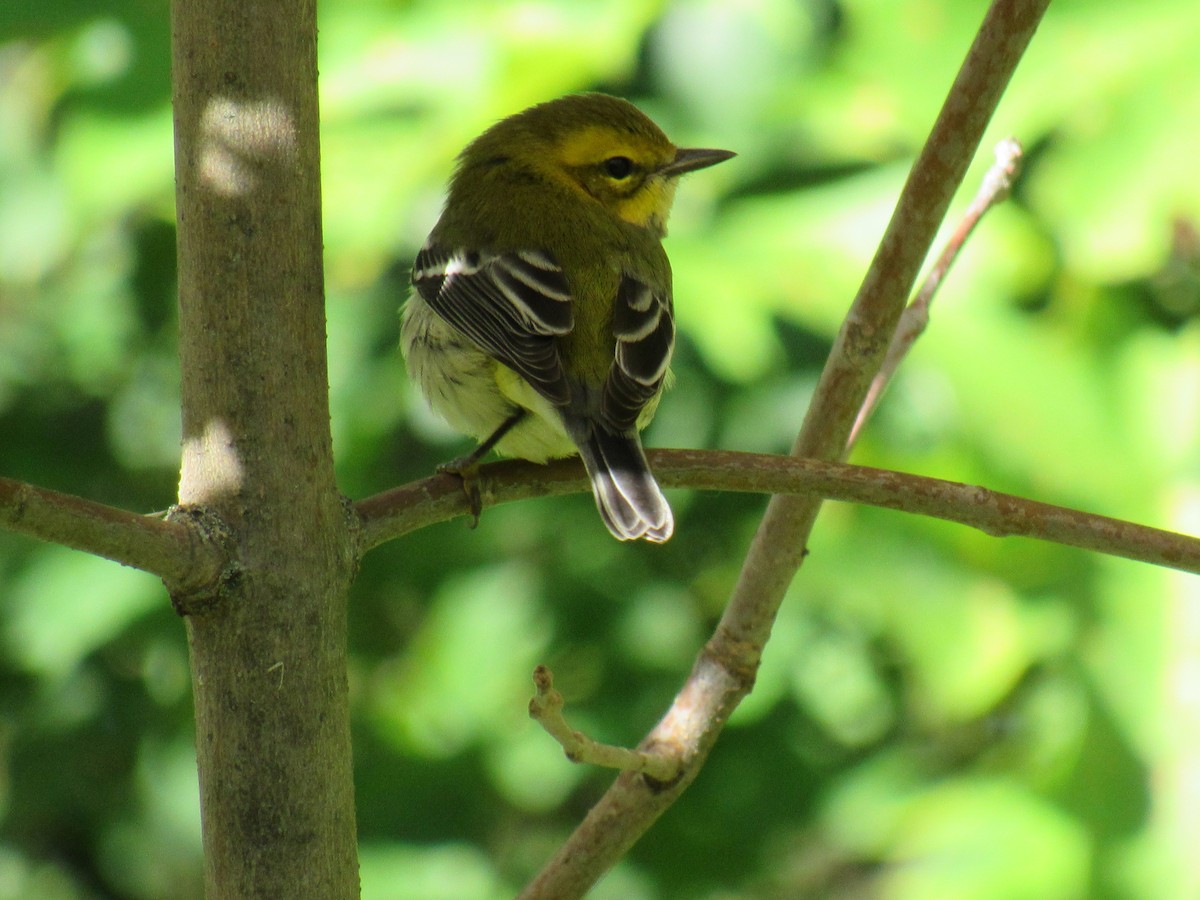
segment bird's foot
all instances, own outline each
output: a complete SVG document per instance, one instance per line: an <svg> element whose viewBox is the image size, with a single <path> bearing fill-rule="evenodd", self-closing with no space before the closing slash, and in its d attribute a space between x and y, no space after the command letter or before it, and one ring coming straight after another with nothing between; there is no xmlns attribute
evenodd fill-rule
<svg viewBox="0 0 1200 900"><path fill-rule="evenodd" d="M470 514L469 528L475 529L478 525L482 509L482 501L478 478L479 464L478 454L471 453L437 466L436 471L441 474L446 474L456 476L460 479L463 491L466 497Z"/></svg>

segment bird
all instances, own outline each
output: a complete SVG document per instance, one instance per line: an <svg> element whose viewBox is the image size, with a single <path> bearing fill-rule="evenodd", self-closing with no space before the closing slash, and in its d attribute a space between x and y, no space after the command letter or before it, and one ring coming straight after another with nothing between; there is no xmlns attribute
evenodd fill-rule
<svg viewBox="0 0 1200 900"><path fill-rule="evenodd" d="M440 468L470 480L488 452L540 462L580 455L603 523L616 539L666 542L674 531L673 513L649 466L638 432L649 423L668 384L675 332L671 266L662 244L679 177L733 158L731 150L677 148L653 121L627 100L600 93L581 93L540 103L494 123L459 154L440 217L416 256L401 325L401 345L408 374L430 405L453 428L480 441L474 451ZM481 502L467 488L477 522Z"/></svg>

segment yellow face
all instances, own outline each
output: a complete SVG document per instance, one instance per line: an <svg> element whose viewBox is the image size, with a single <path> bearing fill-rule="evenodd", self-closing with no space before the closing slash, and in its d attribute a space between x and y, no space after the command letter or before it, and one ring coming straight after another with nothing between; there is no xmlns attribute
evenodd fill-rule
<svg viewBox="0 0 1200 900"><path fill-rule="evenodd" d="M594 125L571 133L555 147L550 159L551 175L604 206L628 223L663 234L674 198L677 178L662 171L675 159L677 149L669 143L656 142L602 125Z"/></svg>

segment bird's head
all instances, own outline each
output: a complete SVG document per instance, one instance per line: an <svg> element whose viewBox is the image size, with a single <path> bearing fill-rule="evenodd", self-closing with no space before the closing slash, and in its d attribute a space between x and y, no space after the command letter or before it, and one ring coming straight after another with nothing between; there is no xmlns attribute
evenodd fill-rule
<svg viewBox="0 0 1200 900"><path fill-rule="evenodd" d="M726 160L736 155L730 151L713 149L684 149L676 147L656 124L629 102L611 96L593 93L567 96L529 108L496 124L464 151L463 164L478 162L510 163L561 184L598 203L624 221L660 234L664 233L679 176Z"/></svg>

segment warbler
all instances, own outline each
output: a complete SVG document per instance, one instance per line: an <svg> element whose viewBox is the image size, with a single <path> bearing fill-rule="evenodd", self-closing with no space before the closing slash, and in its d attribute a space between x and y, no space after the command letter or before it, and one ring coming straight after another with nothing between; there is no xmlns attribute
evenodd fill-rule
<svg viewBox="0 0 1200 900"><path fill-rule="evenodd" d="M649 118L627 101L600 93L570 95L531 107L490 127L460 153L441 216L415 260L411 293L402 316L401 342L408 372L432 406L452 427L481 441L474 452L442 468L468 476L489 450L538 462L580 454L601 516L612 535L622 540L666 541L674 531L673 514L650 470L638 433L654 415L668 378L674 342L672 271L662 243L679 176L734 157L726 150L677 148Z"/></svg>

